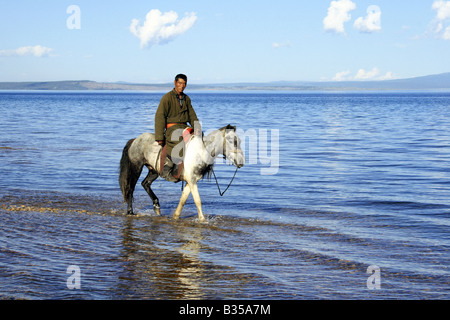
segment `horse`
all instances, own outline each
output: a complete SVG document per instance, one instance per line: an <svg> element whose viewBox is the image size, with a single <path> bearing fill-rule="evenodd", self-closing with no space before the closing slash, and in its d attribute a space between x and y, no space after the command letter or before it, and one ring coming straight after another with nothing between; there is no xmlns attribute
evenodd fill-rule
<svg viewBox="0 0 450 320"><path fill-rule="evenodd" d="M197 134L191 134L184 146L184 157L183 164L184 168L179 180L186 182L180 198L178 206L173 215L174 219L178 219L190 193L192 193L197 210L199 222L205 220L202 210L200 197L196 183L206 175L210 175L217 156L222 155L237 168L241 168L246 161L240 146L241 141L237 134L235 126L228 125L220 129L213 131L205 137L203 133ZM136 138L128 141L123 149L122 156L120 162L119 183L124 200L127 204L126 214L133 215L133 193L144 166L148 167L148 174L141 184L152 200L155 213L160 216L160 201L151 188L152 183L160 176L163 164L160 159L162 147L155 140L155 134L146 132Z"/></svg>

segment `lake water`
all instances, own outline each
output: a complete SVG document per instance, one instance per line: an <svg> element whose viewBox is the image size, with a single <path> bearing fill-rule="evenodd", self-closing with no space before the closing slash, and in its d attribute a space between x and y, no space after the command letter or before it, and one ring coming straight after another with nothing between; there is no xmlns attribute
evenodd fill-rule
<svg viewBox="0 0 450 320"><path fill-rule="evenodd" d="M188 92L205 131L216 129L228 124L237 125L247 160L224 197L220 197L214 179L198 183L207 223L198 222L196 208L190 196L179 221L171 219L181 193L181 185L158 180L152 185L161 202L162 217L153 213L151 200L138 183L135 195L136 217L125 216L118 181L118 167L123 147L128 140L154 128L154 114L163 93L146 92L0 92L0 299L27 299L450 299L450 92L416 93L394 92L354 93ZM223 191L234 173L234 168L218 160L215 171Z"/></svg>

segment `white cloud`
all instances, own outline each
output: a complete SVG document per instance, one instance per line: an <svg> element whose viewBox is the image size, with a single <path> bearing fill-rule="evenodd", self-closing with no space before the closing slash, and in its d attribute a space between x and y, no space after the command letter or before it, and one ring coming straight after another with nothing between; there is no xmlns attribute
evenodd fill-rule
<svg viewBox="0 0 450 320"><path fill-rule="evenodd" d="M143 25L140 25L140 21L137 19L133 19L129 28L130 32L140 39L141 49L147 46L163 44L167 43L173 40L178 36L184 33L192 27L197 19L196 13L186 13L184 17L180 20L178 18L178 14L173 11L162 13L157 9L153 9L148 12Z"/></svg>
<svg viewBox="0 0 450 320"><path fill-rule="evenodd" d="M432 28L433 32L437 35L437 37L441 38L445 40L450 40L450 1L437 0L433 2L432 7L433 10L436 10L436 16L432 22Z"/></svg>
<svg viewBox="0 0 450 320"><path fill-rule="evenodd" d="M378 68L375 67L371 70L367 71L363 69L359 69L355 77L355 80L366 80L375 78L379 73L379 72Z"/></svg>
<svg viewBox="0 0 450 320"><path fill-rule="evenodd" d="M380 72L378 68L375 67L370 70L360 69L357 72L355 76L352 76L350 71L344 71L336 73L332 80L335 81L342 81L363 80L389 80L394 79L396 78L393 72L389 71L384 74L385 75L380 75Z"/></svg>
<svg viewBox="0 0 450 320"><path fill-rule="evenodd" d="M442 21L448 19L450 19L450 1L436 0L432 5L432 9L436 10L437 11L437 15L436 17L437 19Z"/></svg>
<svg viewBox="0 0 450 320"><path fill-rule="evenodd" d="M351 18L350 12L356 8L356 4L349 0L337 0L331 2L328 11L327 16L323 20L324 30L327 31L333 31L333 32L345 34L344 23L349 21Z"/></svg>
<svg viewBox="0 0 450 320"><path fill-rule="evenodd" d="M350 80L347 78L346 77L352 72L348 71L341 71L343 72L338 72L335 76L334 78L333 76L333 81L341 81Z"/></svg>
<svg viewBox="0 0 450 320"><path fill-rule="evenodd" d="M379 76L377 80L391 80L396 78L396 77L393 72L389 71L390 72L386 72L386 74L380 77Z"/></svg>
<svg viewBox="0 0 450 320"><path fill-rule="evenodd" d="M48 56L53 50L53 49L41 46L42 45L37 45L35 46L26 46L15 49L9 50L0 50L0 56L32 56L39 57Z"/></svg>
<svg viewBox="0 0 450 320"><path fill-rule="evenodd" d="M442 39L446 40L450 40L450 26L448 27L446 27L445 30L442 35Z"/></svg>
<svg viewBox="0 0 450 320"><path fill-rule="evenodd" d="M358 18L354 23L354 27L359 30L363 32L367 32L369 33L379 31L381 30L381 12L380 8L376 5L372 5L368 7L367 11L367 15L365 18L361 17Z"/></svg>

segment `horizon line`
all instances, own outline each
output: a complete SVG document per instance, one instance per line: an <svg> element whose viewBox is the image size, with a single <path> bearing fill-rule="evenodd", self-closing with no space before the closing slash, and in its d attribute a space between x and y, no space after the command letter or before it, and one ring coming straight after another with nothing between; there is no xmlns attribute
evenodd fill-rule
<svg viewBox="0 0 450 320"><path fill-rule="evenodd" d="M316 84L325 83L343 83L354 82L358 83L379 82L383 82L414 79L426 77L443 75L448 74L450 75L450 72L442 72L444 73L421 75L423 76L415 76L403 78L381 79L357 79L335 80L280 80L260 81L262 82L254 81L221 82L199 83L201 82L190 83L190 85L225 85L248 84L263 84L286 83L304 83L311 84L318 83ZM71 79L67 79L65 80L56 80L16 81L0 81L0 83L35 83L58 82L89 82L111 84L136 85L172 85L172 82L135 82L119 80L115 81L104 81L81 79L77 80Z"/></svg>

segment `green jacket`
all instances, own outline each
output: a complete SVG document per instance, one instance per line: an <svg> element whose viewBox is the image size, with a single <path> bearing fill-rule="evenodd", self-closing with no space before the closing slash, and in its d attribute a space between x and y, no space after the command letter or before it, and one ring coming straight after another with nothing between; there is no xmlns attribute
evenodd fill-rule
<svg viewBox="0 0 450 320"><path fill-rule="evenodd" d="M159 105L155 115L155 140L164 140L164 135L166 127L168 123L185 123L189 122L193 126L195 121L199 121L198 120L197 116L191 104L191 101L189 97L183 93L184 99L183 105L181 108L175 89L174 89L162 97Z"/></svg>

